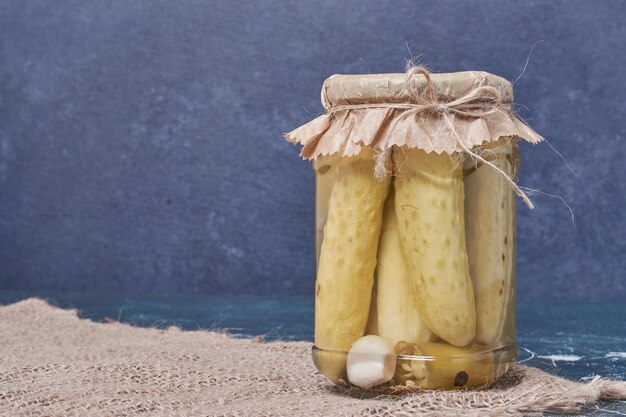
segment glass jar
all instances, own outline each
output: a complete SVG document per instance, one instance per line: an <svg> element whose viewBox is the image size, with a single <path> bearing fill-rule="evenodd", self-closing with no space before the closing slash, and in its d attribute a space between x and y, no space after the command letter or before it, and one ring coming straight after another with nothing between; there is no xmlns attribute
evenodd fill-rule
<svg viewBox="0 0 626 417"><path fill-rule="evenodd" d="M516 196L500 175L490 167L475 163L459 154L445 155L428 154L422 150L396 149L391 157L397 173L381 182L372 177L375 162L373 150L367 148L355 157L327 157L314 161L316 177L316 242L317 264L314 361L319 370L335 383L348 382L347 355L353 343L366 334L386 338L397 357L391 384L428 389L464 387L473 388L492 384L516 358L515 329L515 236ZM482 154L489 152L489 159L514 178L520 165L518 146L513 140L505 139L483 145ZM369 362L366 353L361 353L361 362Z"/></svg>
<svg viewBox="0 0 626 417"><path fill-rule="evenodd" d="M452 110L436 103L426 109L444 110L438 114L423 114L425 104L412 92L425 83L429 100L437 100L446 91L445 103L458 103L457 96L476 94L476 79L472 74L455 85L453 73L432 82L429 73L421 70L400 83L394 75L379 76L371 82L364 78L327 79L322 95L326 107L342 106L336 113L328 112L329 119L316 120L287 135L288 140L305 144L303 155L312 159L316 178L316 257L314 362L318 370L334 383L390 392L418 389L464 389L490 386L516 361L515 320L516 189L515 183L519 170L519 148L517 142L523 132L530 142L542 139L531 130L521 132L512 115L499 107L497 112L482 111L461 116L485 121L484 126L500 133L480 142L471 137L481 126L449 116ZM509 83L498 78L477 85L499 85L498 106L503 95L513 98ZM361 106L356 100L369 99L387 103L406 100L409 105L380 105L385 113L376 118L377 104ZM416 138L422 131L433 144L441 137L440 149L425 149ZM408 133L401 130L408 120L421 128ZM341 99L333 98L332 84L340 84ZM351 135L355 130L359 132L358 153ZM485 106L484 98L466 108ZM442 118L449 130L442 134ZM425 76L413 85L415 75ZM361 132L372 131L371 140ZM511 124L500 117L504 114L511 119ZM325 135L333 140L324 142Z"/></svg>

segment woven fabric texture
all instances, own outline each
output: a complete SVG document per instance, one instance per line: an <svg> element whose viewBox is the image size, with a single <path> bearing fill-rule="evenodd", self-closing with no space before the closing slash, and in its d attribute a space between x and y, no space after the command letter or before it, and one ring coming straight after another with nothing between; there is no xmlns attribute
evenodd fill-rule
<svg viewBox="0 0 626 417"><path fill-rule="evenodd" d="M176 328L165 330L134 327L116 322L100 323L79 319L75 311L56 308L39 299L30 299L0 308L0 416L294 416L456 416L510 416L547 411L576 412L583 405L602 400L626 399L626 383L597 378L587 383L569 381L523 365L516 366L492 389L480 391L426 392L390 397L360 398L332 385L316 372L310 357L311 344L304 342L269 342L235 339L223 334L205 331L182 331Z"/></svg>

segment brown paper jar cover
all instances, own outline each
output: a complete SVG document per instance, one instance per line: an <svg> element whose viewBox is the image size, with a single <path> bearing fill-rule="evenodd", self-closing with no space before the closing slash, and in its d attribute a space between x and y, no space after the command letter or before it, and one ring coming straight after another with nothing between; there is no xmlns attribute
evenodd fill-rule
<svg viewBox="0 0 626 417"><path fill-rule="evenodd" d="M382 151L397 145L423 149L428 152L451 153L463 151L458 142L456 135L462 139L465 146L469 148L504 137L523 139L533 144L542 141L542 137L517 117L511 110L513 99L513 87L510 82L498 76L483 71L466 71L451 73L430 74L433 91L438 102L447 103L460 98L483 85L493 87L499 92L502 104L501 110L487 116L469 117L452 114L447 114L453 126L453 131L441 115L434 112L417 113L415 117L400 117L407 109L384 106L389 105L414 103L408 88L425 90L427 86L427 78L418 74L411 80L414 84L409 87L406 74L333 75L324 82L321 94L321 101L327 113L284 135L289 142L303 145L301 155L305 159L312 160L324 155L338 154L342 156L355 156L366 146ZM363 104L370 105L381 104L368 108L344 108Z"/></svg>

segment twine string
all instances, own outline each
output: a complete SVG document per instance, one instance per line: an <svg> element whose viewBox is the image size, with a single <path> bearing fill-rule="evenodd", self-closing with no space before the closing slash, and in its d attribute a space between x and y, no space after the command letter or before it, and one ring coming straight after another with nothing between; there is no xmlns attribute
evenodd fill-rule
<svg viewBox="0 0 626 417"><path fill-rule="evenodd" d="M395 119L389 131L393 131L396 124L409 118L424 114L437 114L443 119L447 128L452 134L461 150L475 161L489 166L501 175L530 209L535 207L527 195L507 173L472 150L472 146L465 143L454 127L453 120L455 116L474 118L486 117L497 112L509 111L507 107L502 102L502 98L499 90L491 86L481 86L473 89L463 96L449 102L440 101L437 97L429 71L421 66L414 66L407 70L406 87L412 102L408 103L370 103L350 105L341 105L329 108L326 114L332 114L338 111L378 108L393 108L405 111ZM381 150L377 153L375 168L375 175L378 180L382 179L388 174L386 163L390 150L389 148ZM427 81L423 92L419 87L420 75Z"/></svg>

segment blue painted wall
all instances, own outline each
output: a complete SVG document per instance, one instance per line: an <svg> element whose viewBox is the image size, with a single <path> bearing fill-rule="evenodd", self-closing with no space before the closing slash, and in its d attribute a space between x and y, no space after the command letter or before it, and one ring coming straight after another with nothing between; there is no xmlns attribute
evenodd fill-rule
<svg viewBox="0 0 626 417"><path fill-rule="evenodd" d="M537 195L537 210L519 209L518 289L521 298L625 298L626 173L626 82L626 1L534 1L344 1L258 2L186 0L167 1L1 0L0 5L0 288L159 292L258 293L310 293L313 285L313 176L308 164L298 159L298 149L282 141L281 135L320 113L319 90L324 79L334 73L401 72L410 50L436 72L482 69L513 79L520 74L531 46L540 39L524 75L516 84L516 102L529 108L521 114L566 157L575 175L547 145L525 146L521 184L563 197L577 215L574 228L568 209L559 199Z"/></svg>

